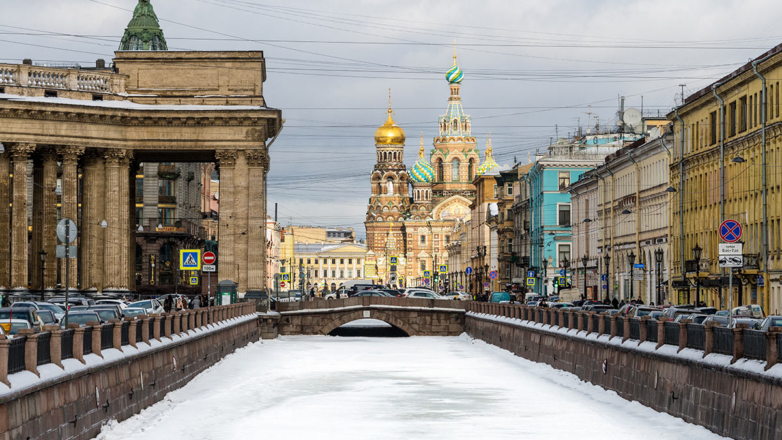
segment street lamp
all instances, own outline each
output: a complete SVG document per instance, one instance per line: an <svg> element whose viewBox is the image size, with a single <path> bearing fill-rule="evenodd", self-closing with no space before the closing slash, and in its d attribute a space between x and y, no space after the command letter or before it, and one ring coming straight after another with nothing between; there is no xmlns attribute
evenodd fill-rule
<svg viewBox="0 0 782 440"><path fill-rule="evenodd" d="M661 280L661 264L663 261L664 255L664 251L660 248L655 251L655 260L657 264L657 306L661 305L662 301L660 291L661 283L660 278Z"/></svg>
<svg viewBox="0 0 782 440"><path fill-rule="evenodd" d="M699 297L700 281L700 261L702 254L702 249L697 243L692 250L696 265L696 297L695 306L698 307L700 303Z"/></svg>
<svg viewBox="0 0 782 440"><path fill-rule="evenodd" d="M41 301L45 301L44 295L45 283L44 279L45 277L45 263L47 255L47 253L43 250L39 251L39 255L41 262Z"/></svg>
<svg viewBox="0 0 782 440"><path fill-rule="evenodd" d="M629 300L635 299L634 298L633 267L636 256L632 250L631 253L627 256L630 269L630 296Z"/></svg>
<svg viewBox="0 0 782 440"><path fill-rule="evenodd" d="M543 271L541 279L542 285L542 293L544 297L546 296L547 286L545 280L547 276L547 271L548 261L545 257L542 260Z"/></svg>
<svg viewBox="0 0 782 440"><path fill-rule="evenodd" d="M583 299L586 300L587 296L587 271L586 267L589 260L589 258L587 255L583 255L581 259L583 270Z"/></svg>
<svg viewBox="0 0 782 440"><path fill-rule="evenodd" d="M611 280L609 279L610 275L610 261L611 257L608 253L604 257L606 276L606 300L609 300L610 294L610 284Z"/></svg>
<svg viewBox="0 0 782 440"><path fill-rule="evenodd" d="M561 265L565 271L565 277L564 277L566 280L567 271L570 266L570 260L566 258L562 260ZM558 283L558 291L557 293L559 294L562 288L562 287L561 283ZM561 282L561 277L560 280Z"/></svg>

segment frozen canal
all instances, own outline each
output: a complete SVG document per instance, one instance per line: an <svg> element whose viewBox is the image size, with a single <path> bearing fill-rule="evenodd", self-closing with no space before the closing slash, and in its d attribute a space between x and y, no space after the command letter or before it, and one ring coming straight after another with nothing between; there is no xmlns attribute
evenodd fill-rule
<svg viewBox="0 0 782 440"><path fill-rule="evenodd" d="M259 342L237 351L178 391L170 393L166 399L123 423L106 425L99 439L269 439L449 439L711 439L720 437L698 427L624 399L544 365L532 363L464 335L458 338L428 337L398 338L355 338L316 336L288 337Z"/></svg>

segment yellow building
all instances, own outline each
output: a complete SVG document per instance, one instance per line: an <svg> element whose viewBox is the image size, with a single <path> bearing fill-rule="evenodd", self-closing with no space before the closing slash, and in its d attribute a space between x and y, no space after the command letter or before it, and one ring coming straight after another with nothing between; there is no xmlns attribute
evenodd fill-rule
<svg viewBox="0 0 782 440"><path fill-rule="evenodd" d="M367 252L366 245L358 243L342 243L340 244L296 244L294 264L290 275L295 278L294 285L297 290L303 287L308 291L314 287L319 293L325 288L331 291L338 289L345 281L365 279L364 264ZM303 283L300 276L303 272L305 276Z"/></svg>
<svg viewBox="0 0 782 440"><path fill-rule="evenodd" d="M721 269L718 262L719 226L724 219L734 219L743 225L744 266L735 270L732 305L755 303L763 305L766 313L778 313L782 308L782 294L779 281L782 265L780 252L782 205L779 193L782 138L782 118L780 114L780 79L782 75L782 44L713 84L688 97L684 104L668 115L675 125L674 155L670 170L671 184L679 193L671 202L671 250L673 274L682 296L686 294L683 277L695 277L685 268L687 260L694 273L693 247L699 246L703 249L699 270L701 296L708 304L728 308L727 269ZM696 289L691 288L689 300L693 302Z"/></svg>

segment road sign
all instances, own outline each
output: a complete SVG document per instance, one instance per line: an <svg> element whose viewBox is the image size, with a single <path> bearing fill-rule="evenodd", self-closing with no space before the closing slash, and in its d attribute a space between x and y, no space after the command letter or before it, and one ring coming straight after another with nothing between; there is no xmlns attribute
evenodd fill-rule
<svg viewBox="0 0 782 440"><path fill-rule="evenodd" d="M720 243L718 245L719 251L719 255L743 255L743 243Z"/></svg>
<svg viewBox="0 0 782 440"><path fill-rule="evenodd" d="M396 256L391 256L390 255L389 260L390 265L398 265L398 257Z"/></svg>
<svg viewBox="0 0 782 440"><path fill-rule="evenodd" d="M199 283L199 277L190 277L190 285L198 285Z"/></svg>
<svg viewBox="0 0 782 440"><path fill-rule="evenodd" d="M719 255L718 260L721 268L742 268L744 264L743 257L743 243L719 243Z"/></svg>
<svg viewBox="0 0 782 440"><path fill-rule="evenodd" d="M484 285L485 288L489 288L490 287L490 283L489 282L485 282Z"/></svg>
<svg viewBox="0 0 782 440"><path fill-rule="evenodd" d="M605 284L603 284L602 287L603 290L607 290L607 285Z"/></svg>
<svg viewBox="0 0 782 440"><path fill-rule="evenodd" d="M498 276L498 272L496 271L491 271L489 274L489 278L493 280L497 278Z"/></svg>
<svg viewBox="0 0 782 440"><path fill-rule="evenodd" d="M216 272L216 265L204 264L202 267L202 271L206 273L211 273Z"/></svg>
<svg viewBox="0 0 782 440"><path fill-rule="evenodd" d="M69 244L76 240L77 236L77 229L76 225L72 220L63 218L58 224L56 228L56 233L59 240L64 243ZM66 235L66 227L69 223L70 225L67 236Z"/></svg>
<svg viewBox="0 0 782 440"><path fill-rule="evenodd" d="M606 274L602 274L601 277L601 281L607 281L607 276Z"/></svg>
<svg viewBox="0 0 782 440"><path fill-rule="evenodd" d="M206 265L213 265L216 261L216 255L212 252L205 252L203 255L203 263Z"/></svg>
<svg viewBox="0 0 782 440"><path fill-rule="evenodd" d="M431 278L431 271L427 270L426 269L423 273L423 277L426 278Z"/></svg>
<svg viewBox="0 0 782 440"><path fill-rule="evenodd" d="M280 287L283 288L287 285L286 284L283 280L283 282L280 282Z"/></svg>
<svg viewBox="0 0 782 440"><path fill-rule="evenodd" d="M430 280L429 278L425 278L424 280L424 284L428 285L429 283L430 285Z"/></svg>
<svg viewBox="0 0 782 440"><path fill-rule="evenodd" d="M721 268L743 268L744 264L743 255L720 255L718 259Z"/></svg>
<svg viewBox="0 0 782 440"><path fill-rule="evenodd" d="M559 272L560 276L565 276L566 274L566 273L565 269L561 269Z"/></svg>
<svg viewBox="0 0 782 440"><path fill-rule="evenodd" d="M284 281L291 281L291 278L290 273L282 273L281 276L281 280Z"/></svg>
<svg viewBox="0 0 782 440"><path fill-rule="evenodd" d="M535 274L535 272L531 270L529 270L528 273L528 278L534 278Z"/></svg>
<svg viewBox="0 0 782 440"><path fill-rule="evenodd" d="M567 284L567 278L565 277L559 277L559 281L558 285L561 286L566 286Z"/></svg>
<svg viewBox="0 0 782 440"><path fill-rule="evenodd" d="M645 267L644 264L640 263L636 264L634 264L634 268L637 269L643 269Z"/></svg>
<svg viewBox="0 0 782 440"><path fill-rule="evenodd" d="M66 258L66 245L57 245L56 250L56 258ZM68 257L72 259L77 259L77 246L73 245L69 245L70 248Z"/></svg>
<svg viewBox="0 0 782 440"><path fill-rule="evenodd" d="M633 269L632 278L633 281L643 281L644 279L644 273L643 269Z"/></svg>
<svg viewBox="0 0 782 440"><path fill-rule="evenodd" d="M731 219L729 219L722 222L719 228L719 234L722 240L729 243L734 243L740 240L743 234L743 229L740 223Z"/></svg>
<svg viewBox="0 0 782 440"><path fill-rule="evenodd" d="M201 250L184 249L180 251L180 270L201 270Z"/></svg>
<svg viewBox="0 0 782 440"><path fill-rule="evenodd" d="M764 287L764 279L763 275L757 275L757 286L760 287Z"/></svg>
<svg viewBox="0 0 782 440"><path fill-rule="evenodd" d="M448 270L448 266L446 265L439 265L439 273L444 274L446 274Z"/></svg>
<svg viewBox="0 0 782 440"><path fill-rule="evenodd" d="M470 275L474 272L473 271L472 267L468 267L465 269L465 273L468 275Z"/></svg>

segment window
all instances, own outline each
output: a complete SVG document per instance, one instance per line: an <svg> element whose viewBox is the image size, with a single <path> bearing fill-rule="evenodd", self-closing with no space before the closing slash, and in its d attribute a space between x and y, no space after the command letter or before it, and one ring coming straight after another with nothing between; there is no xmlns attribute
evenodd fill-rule
<svg viewBox="0 0 782 440"><path fill-rule="evenodd" d="M754 96L755 100L755 104L753 107L754 113L754 118L753 116L754 125L752 126L757 126L759 122L758 110L760 106L760 104L757 92Z"/></svg>
<svg viewBox="0 0 782 440"><path fill-rule="evenodd" d="M426 269L426 261L420 261L420 268L421 272L425 271Z"/></svg>
<svg viewBox="0 0 782 440"><path fill-rule="evenodd" d="M318 278L318 270L314 270L314 278Z"/></svg>
<svg viewBox="0 0 782 440"><path fill-rule="evenodd" d="M175 181L166 179L159 179L159 196L174 196L175 192Z"/></svg>
<svg viewBox="0 0 782 440"><path fill-rule="evenodd" d="M716 111L711 113L710 118L710 145L715 145L717 141L717 113Z"/></svg>
<svg viewBox="0 0 782 440"><path fill-rule="evenodd" d="M304 262L303 258L300 258L299 261L300 265L303 265L303 260Z"/></svg>
<svg viewBox="0 0 782 440"><path fill-rule="evenodd" d="M353 273L352 269L348 269L348 278L352 278L353 277Z"/></svg>
<svg viewBox="0 0 782 440"><path fill-rule="evenodd" d="M136 197L143 197L143 178L137 178L136 181Z"/></svg>
<svg viewBox="0 0 782 440"><path fill-rule="evenodd" d="M457 182L460 180L460 162L457 158L452 161L452 181Z"/></svg>
<svg viewBox="0 0 782 440"><path fill-rule="evenodd" d="M420 243L421 245L425 245L426 243L426 237L425 235L421 235L420 238Z"/></svg>
<svg viewBox="0 0 782 440"><path fill-rule="evenodd" d="M505 196L509 196L507 197L513 196L513 185L510 181L509 183L506 183L505 194Z"/></svg>
<svg viewBox="0 0 782 440"><path fill-rule="evenodd" d="M143 215L143 208L136 208L136 223L140 225L143 225L142 219Z"/></svg>
<svg viewBox="0 0 782 440"><path fill-rule="evenodd" d="M348 259L348 264L353 264L352 261L352 259Z"/></svg>
<svg viewBox="0 0 782 440"><path fill-rule="evenodd" d="M749 108L748 121L748 125L751 129L754 126L753 113L754 104L753 97L751 94L749 97Z"/></svg>
<svg viewBox="0 0 782 440"><path fill-rule="evenodd" d="M728 107L729 113L729 126L730 130L729 132L729 136L736 136L736 116L737 106L736 102L731 102Z"/></svg>
<svg viewBox="0 0 782 440"><path fill-rule="evenodd" d="M331 276L332 278L336 278L336 270L332 270L331 272Z"/></svg>
<svg viewBox="0 0 782 440"><path fill-rule="evenodd" d="M512 253L513 251L513 239L508 239L507 244L507 251L508 253Z"/></svg>
<svg viewBox="0 0 782 440"><path fill-rule="evenodd" d="M356 276L357 278L361 278L361 271L359 268L356 272Z"/></svg>
<svg viewBox="0 0 782 440"><path fill-rule="evenodd" d="M474 174L473 170L474 166L474 162L473 159L470 159L468 163L468 173L467 175L470 182L474 179Z"/></svg>
<svg viewBox="0 0 782 440"><path fill-rule="evenodd" d="M571 208L569 204L563 204L558 206L558 225L563 226L570 226L570 212Z"/></svg>
<svg viewBox="0 0 782 440"><path fill-rule="evenodd" d="M336 264L336 259L332 259L331 262L331 264Z"/></svg>
<svg viewBox="0 0 782 440"><path fill-rule="evenodd" d="M340 264L344 264L344 259L340 259Z"/></svg>
<svg viewBox="0 0 782 440"><path fill-rule="evenodd" d="M307 258L307 263L308 265L311 264L311 259L309 258Z"/></svg>
<svg viewBox="0 0 782 440"><path fill-rule="evenodd" d="M566 171L561 171L558 173L559 179L559 190L562 191L566 189L570 184L570 172Z"/></svg>
<svg viewBox="0 0 782 440"><path fill-rule="evenodd" d="M561 262L566 260L570 260L570 244L561 244L558 248L558 261Z"/></svg>
<svg viewBox="0 0 782 440"><path fill-rule="evenodd" d="M739 132L743 132L747 130L748 115L747 112L748 111L747 104L747 97L745 96L740 99L740 109L739 122L740 126L739 128Z"/></svg>
<svg viewBox="0 0 782 440"><path fill-rule="evenodd" d="M493 197L496 198L498 197L498 187L495 183L495 185L493 185Z"/></svg>
<svg viewBox="0 0 782 440"><path fill-rule="evenodd" d="M344 278L345 276L345 272L344 270L340 270L340 278Z"/></svg>
<svg viewBox="0 0 782 440"><path fill-rule="evenodd" d="M444 171L444 166L442 160L438 160L437 167L438 179L439 181L443 181L445 180Z"/></svg>
<svg viewBox="0 0 782 440"><path fill-rule="evenodd" d="M159 223L164 226L174 226L175 208L158 208L159 216Z"/></svg>
<svg viewBox="0 0 782 440"><path fill-rule="evenodd" d="M451 236L447 235L445 237L445 243L448 244L450 243L450 237Z"/></svg>
<svg viewBox="0 0 782 440"><path fill-rule="evenodd" d="M318 259L314 259L314 264L318 264Z"/></svg>

